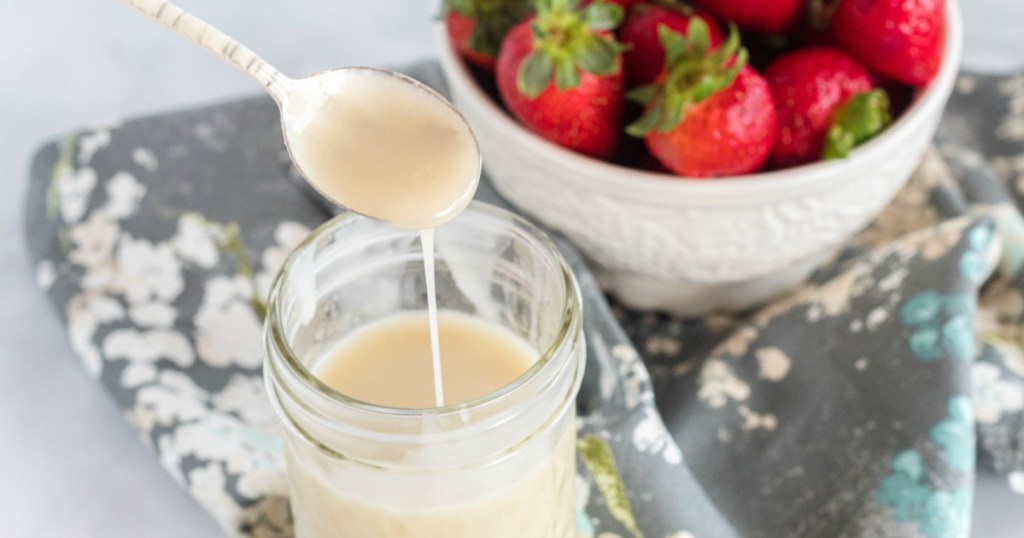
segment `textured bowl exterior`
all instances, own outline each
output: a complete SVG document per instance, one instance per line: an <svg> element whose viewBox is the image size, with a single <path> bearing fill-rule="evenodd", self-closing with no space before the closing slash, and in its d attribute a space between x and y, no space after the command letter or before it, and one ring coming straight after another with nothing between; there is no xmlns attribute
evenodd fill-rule
<svg viewBox="0 0 1024 538"><path fill-rule="evenodd" d="M714 310L747 308L794 287L839 246L869 222L886 205L909 178L931 142L952 87L959 64L962 34L956 2L950 2L945 60L938 78L886 132L857 150L846 159L753 176L707 180L689 180L623 168L580 156L544 141L521 128L478 87L441 35L441 58L455 104L477 132L486 168L497 189L524 212L571 238L595 264L601 284L631 306L695 315Z"/></svg>

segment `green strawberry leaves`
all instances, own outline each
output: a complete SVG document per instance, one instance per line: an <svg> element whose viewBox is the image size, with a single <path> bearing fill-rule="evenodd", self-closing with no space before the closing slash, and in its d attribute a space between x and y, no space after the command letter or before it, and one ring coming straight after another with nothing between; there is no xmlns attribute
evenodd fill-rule
<svg viewBox="0 0 1024 538"><path fill-rule="evenodd" d="M827 133L825 146L822 157L826 160L844 158L856 147L875 136L891 123L890 102L886 92L880 88L870 91L856 94L834 113L833 123Z"/></svg>
<svg viewBox="0 0 1024 538"><path fill-rule="evenodd" d="M597 75L604 76L615 74L619 70L618 57L624 48L611 39L596 38L598 39L589 39L576 56L576 64L583 70Z"/></svg>
<svg viewBox="0 0 1024 538"><path fill-rule="evenodd" d="M523 62L517 74L517 85L520 91L526 95L531 96L539 95L548 85L554 65L552 57L539 51L535 51L528 56Z"/></svg>
<svg viewBox="0 0 1024 538"><path fill-rule="evenodd" d="M580 70L599 76L606 76L618 73L621 68L620 56L624 48L609 31L621 22L623 15L623 7L600 0L590 4L581 10L579 0L536 0L537 16L532 24L535 50L522 62L517 73L517 87L522 94L529 98L535 98L546 89L553 80L558 91L565 91L579 85L581 77Z"/></svg>
<svg viewBox="0 0 1024 538"><path fill-rule="evenodd" d="M578 86L580 81L580 76L576 65L569 61L561 60L555 63L555 84L559 91L564 91Z"/></svg>
<svg viewBox="0 0 1024 538"><path fill-rule="evenodd" d="M475 0L443 0L442 5L442 16L446 16L453 11L467 17L474 17L476 14L477 5Z"/></svg>
<svg viewBox="0 0 1024 538"><path fill-rule="evenodd" d="M662 25L658 27L659 40L666 51L666 66L672 66L678 64L688 56L692 56L697 58L706 56L710 46L710 29L704 21L696 17L691 19L687 27L687 35L683 35L671 30L666 26Z"/></svg>
<svg viewBox="0 0 1024 538"><path fill-rule="evenodd" d="M614 4L607 3L602 1L591 4L581 13L582 22L587 26L593 30L611 30L617 28L623 17L623 10L621 6Z"/></svg>
<svg viewBox="0 0 1024 538"><path fill-rule="evenodd" d="M581 0L535 0L535 5L538 13L542 14L546 12L561 11L577 11L579 8Z"/></svg>
<svg viewBox="0 0 1024 538"><path fill-rule="evenodd" d="M533 2L529 0L444 0L442 6L442 16L446 16L452 12L456 12L475 21L472 33L467 44L469 49L493 57L497 55L503 38L511 28L530 15L533 11Z"/></svg>
<svg viewBox="0 0 1024 538"><path fill-rule="evenodd" d="M739 33L735 26L731 26L728 38L716 49L711 48L710 30L706 22L697 16L689 21L685 35L676 32L663 25L658 27L659 39L666 52L666 70L664 78L658 82L637 88L627 94L628 99L647 106L644 114L635 122L626 127L626 132L633 136L643 137L652 132L669 132L682 122L688 109L732 85L741 69L747 64L748 58L747 50L741 46Z"/></svg>

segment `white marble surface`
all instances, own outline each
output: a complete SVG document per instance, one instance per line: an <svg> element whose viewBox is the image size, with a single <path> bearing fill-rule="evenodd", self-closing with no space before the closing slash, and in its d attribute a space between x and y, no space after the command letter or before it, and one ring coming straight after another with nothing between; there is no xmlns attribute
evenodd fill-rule
<svg viewBox="0 0 1024 538"><path fill-rule="evenodd" d="M53 313L34 287L23 244L20 206L30 154L45 139L97 119L145 114L232 98L258 91L248 79L204 53L152 25L116 1L48 0L1 0L0 19L6 23L0 39L0 193L0 288L5 294L0 313L0 511L4 537L200 537L220 535L212 522L171 480L125 424L112 403L71 354ZM387 65L433 55L429 22L435 10L433 0L282 0L258 2L241 0L179 2L231 32L289 73L299 75L330 67L352 64ZM967 9L968 63L992 71L1024 68L1024 37L1018 25L1024 18L1024 4L1018 0L971 0ZM1024 498L1008 496L999 480L982 478L979 483L974 536L985 538L1016 538L1024 526Z"/></svg>

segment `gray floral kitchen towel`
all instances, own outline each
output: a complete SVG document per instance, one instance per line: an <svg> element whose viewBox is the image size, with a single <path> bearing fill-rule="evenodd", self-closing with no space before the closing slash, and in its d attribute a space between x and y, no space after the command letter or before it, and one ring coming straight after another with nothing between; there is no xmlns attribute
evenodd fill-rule
<svg viewBox="0 0 1024 538"><path fill-rule="evenodd" d="M1024 77L1002 78L961 76L935 150L892 204L803 288L753 313L688 320L626 310L606 302L573 246L559 240L584 289L589 357L579 404L578 530L581 536L670 538L739 537L961 537L969 534L974 469L1004 474L1010 489L1024 496L1024 219ZM92 127L43 146L32 162L25 227L38 283L65 322L71 348L117 403L168 472L233 536L290 536L291 528L281 448L261 380L261 320L269 281L291 248L330 212L296 183L281 141L276 110L270 99L258 98L156 117ZM410 68L410 73L443 90L436 64ZM502 203L484 186L480 196Z"/></svg>

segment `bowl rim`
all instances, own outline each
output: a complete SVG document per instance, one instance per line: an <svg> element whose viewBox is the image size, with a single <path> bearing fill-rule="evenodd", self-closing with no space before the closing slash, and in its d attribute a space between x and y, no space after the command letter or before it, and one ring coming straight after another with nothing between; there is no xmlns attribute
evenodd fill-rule
<svg viewBox="0 0 1024 538"><path fill-rule="evenodd" d="M792 191L805 191L810 184L823 184L858 175L866 163L884 161L891 150L900 147L900 142L910 137L934 116L939 114L952 91L960 66L963 44L963 21L957 0L946 0L947 16L943 60L937 75L923 93L919 93L907 110L882 133L856 149L846 158L836 161L811 163L788 169L744 175L712 178L695 178L639 170L582 155L548 141L530 132L511 117L480 88L454 50L442 19L435 26L440 59L451 85L459 84L473 102L459 105L477 108L518 144L547 159L557 160L575 174L561 174L562 179L619 195L638 196L657 202L670 203L665 196L700 197L730 196L731 200L775 196Z"/></svg>

